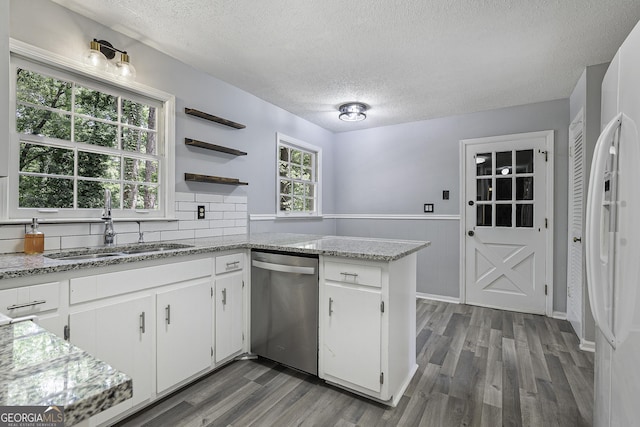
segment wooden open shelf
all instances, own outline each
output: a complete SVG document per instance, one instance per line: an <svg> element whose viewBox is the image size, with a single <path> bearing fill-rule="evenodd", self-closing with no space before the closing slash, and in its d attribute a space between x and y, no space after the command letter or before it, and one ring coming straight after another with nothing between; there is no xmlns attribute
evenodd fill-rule
<svg viewBox="0 0 640 427"><path fill-rule="evenodd" d="M210 183L232 185L248 185L248 182L242 182L235 178L231 178L214 176L205 175L189 173L185 173L185 181L198 182Z"/></svg>
<svg viewBox="0 0 640 427"><path fill-rule="evenodd" d="M187 145L215 151L229 154L237 156L243 156L248 154L242 151L222 146L202 141L196 140L189 138L185 138L185 144Z"/></svg>
<svg viewBox="0 0 640 427"><path fill-rule="evenodd" d="M231 127L237 129L243 129L247 126L229 120L194 109L185 107L185 114L190 115L207 120L212 121L219 124Z"/></svg>

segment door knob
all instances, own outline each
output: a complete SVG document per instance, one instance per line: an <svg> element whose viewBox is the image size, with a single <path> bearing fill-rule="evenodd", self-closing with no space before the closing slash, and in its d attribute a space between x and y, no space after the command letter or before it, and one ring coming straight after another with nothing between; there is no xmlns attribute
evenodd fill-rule
<svg viewBox="0 0 640 427"><path fill-rule="evenodd" d="M573 241L574 243L577 242L581 242L581 238L579 237L573 237Z"/></svg>
<svg viewBox="0 0 640 427"><path fill-rule="evenodd" d="M472 200L468 201L468 205L471 206L475 205L474 204L474 202L475 201Z"/></svg>
<svg viewBox="0 0 640 427"><path fill-rule="evenodd" d="M472 237L473 237L475 233L474 232L473 230L469 230L468 233L469 236Z"/></svg>

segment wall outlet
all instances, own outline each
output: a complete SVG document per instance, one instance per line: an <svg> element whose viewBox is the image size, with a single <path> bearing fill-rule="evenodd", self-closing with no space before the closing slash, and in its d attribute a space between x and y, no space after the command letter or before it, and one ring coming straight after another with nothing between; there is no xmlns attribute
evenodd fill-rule
<svg viewBox="0 0 640 427"><path fill-rule="evenodd" d="M434 211L434 204L432 203L428 203L424 204L424 212L427 213L433 213Z"/></svg>
<svg viewBox="0 0 640 427"><path fill-rule="evenodd" d="M203 205L198 205L197 212L197 219L205 219L205 206Z"/></svg>
<svg viewBox="0 0 640 427"><path fill-rule="evenodd" d="M442 196L443 200L449 200L449 194L450 194L449 190L443 190Z"/></svg>

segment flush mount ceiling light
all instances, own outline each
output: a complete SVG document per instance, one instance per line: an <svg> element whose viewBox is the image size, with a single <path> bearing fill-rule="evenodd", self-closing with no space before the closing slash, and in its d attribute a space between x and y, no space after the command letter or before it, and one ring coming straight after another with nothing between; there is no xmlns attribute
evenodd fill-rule
<svg viewBox="0 0 640 427"><path fill-rule="evenodd" d="M134 79L136 75L136 70L130 63L130 58L127 52L116 48L109 42L105 40L100 40L94 39L90 44L89 50L85 53L84 62L88 66L112 73L119 77L130 80ZM114 68L109 61L115 58L116 52L120 53L120 60L116 63Z"/></svg>
<svg viewBox="0 0 640 427"><path fill-rule="evenodd" d="M351 103L347 103L340 106L339 109L340 112L339 119L345 121L349 121L351 122L365 120L366 116L365 112L368 110L368 106L363 103L353 102Z"/></svg>

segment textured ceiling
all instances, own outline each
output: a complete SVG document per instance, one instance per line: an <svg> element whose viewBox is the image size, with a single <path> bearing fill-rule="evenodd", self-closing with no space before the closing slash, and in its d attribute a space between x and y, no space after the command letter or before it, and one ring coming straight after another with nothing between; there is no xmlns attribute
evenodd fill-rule
<svg viewBox="0 0 640 427"><path fill-rule="evenodd" d="M381 126L569 97L585 66L610 61L617 49L640 17L640 0L371 0L365 1L317 0L53 0L64 6L118 31L133 37L165 53L325 128L336 132ZM364 122L349 123L338 121L336 106L348 101L360 101L372 106Z"/></svg>

